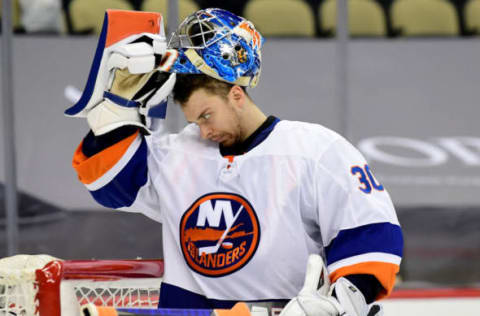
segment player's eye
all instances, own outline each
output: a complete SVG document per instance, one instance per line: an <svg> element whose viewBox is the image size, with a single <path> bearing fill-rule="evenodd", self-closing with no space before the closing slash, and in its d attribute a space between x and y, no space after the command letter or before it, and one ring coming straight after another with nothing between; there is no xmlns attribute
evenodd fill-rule
<svg viewBox="0 0 480 316"><path fill-rule="evenodd" d="M205 121L209 119L211 116L211 114L207 113L209 114L206 114L202 115L202 117Z"/></svg>

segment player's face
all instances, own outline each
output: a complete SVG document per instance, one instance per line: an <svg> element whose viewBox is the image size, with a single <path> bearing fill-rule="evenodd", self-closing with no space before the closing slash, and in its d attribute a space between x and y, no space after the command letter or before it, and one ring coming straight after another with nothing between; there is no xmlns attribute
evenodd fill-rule
<svg viewBox="0 0 480 316"><path fill-rule="evenodd" d="M227 95L227 100L217 95L212 94L203 89L199 89L194 91L186 103L181 106L184 113L186 120L191 123L196 123L200 128L202 138L216 142L228 147L243 140L243 138L240 118L234 101Z"/></svg>

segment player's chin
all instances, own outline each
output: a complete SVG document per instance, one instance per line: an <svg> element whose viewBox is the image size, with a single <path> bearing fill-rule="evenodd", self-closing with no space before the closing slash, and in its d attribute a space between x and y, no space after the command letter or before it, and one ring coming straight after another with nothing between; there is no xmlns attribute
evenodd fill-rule
<svg viewBox="0 0 480 316"><path fill-rule="evenodd" d="M224 136L226 137L221 137L223 138L219 140L219 142L222 146L227 147L233 146L235 143L235 139L232 137Z"/></svg>
<svg viewBox="0 0 480 316"><path fill-rule="evenodd" d="M230 141L222 141L218 143L220 144L224 147L229 147L233 145L234 143Z"/></svg>

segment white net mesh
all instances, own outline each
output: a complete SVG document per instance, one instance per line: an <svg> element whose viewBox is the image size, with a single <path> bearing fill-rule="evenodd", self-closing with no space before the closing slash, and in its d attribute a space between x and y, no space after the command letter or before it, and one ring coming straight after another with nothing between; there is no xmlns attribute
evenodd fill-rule
<svg viewBox="0 0 480 316"><path fill-rule="evenodd" d="M61 312L48 312L49 316L55 314L64 316L77 315L81 304L92 303L96 305L118 307L149 308L155 308L158 304L161 278L157 277L134 278L102 275L100 280L87 272L83 274L79 273L74 277L66 280L61 279L59 295L61 299ZM11 257L0 259L0 316L7 315L39 316L40 305L48 305L50 302L38 301L37 296L38 290L41 285L36 278L36 269L42 269L47 263L58 259L45 255L19 255ZM64 261L64 265L68 265L68 261ZM40 312L40 316L44 316L44 312Z"/></svg>
<svg viewBox="0 0 480 316"><path fill-rule="evenodd" d="M118 307L147 308L156 308L158 304L160 284L161 280L152 278L148 279L125 279L110 281L75 280L64 281L72 284L74 288L77 299L81 305L88 303L92 303L96 305Z"/></svg>
<svg viewBox="0 0 480 316"><path fill-rule="evenodd" d="M28 256L30 255L18 255L0 259L0 315L34 315L39 302L35 300L38 289L38 285L35 281L35 270L41 268L47 263L57 258L51 256L45 255Z"/></svg>

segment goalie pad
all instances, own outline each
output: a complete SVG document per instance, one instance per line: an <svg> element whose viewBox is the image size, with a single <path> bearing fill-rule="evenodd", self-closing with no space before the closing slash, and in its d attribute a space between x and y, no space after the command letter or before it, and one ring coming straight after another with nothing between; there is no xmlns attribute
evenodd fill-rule
<svg viewBox="0 0 480 316"><path fill-rule="evenodd" d="M166 54L166 40L162 17L160 13L116 10L107 10L95 54L86 85L80 100L74 105L65 111L65 115L75 117L86 117L89 110L104 100L104 92L109 90L112 83L114 69L126 69L133 74L147 73L154 70L157 56Z"/></svg>

